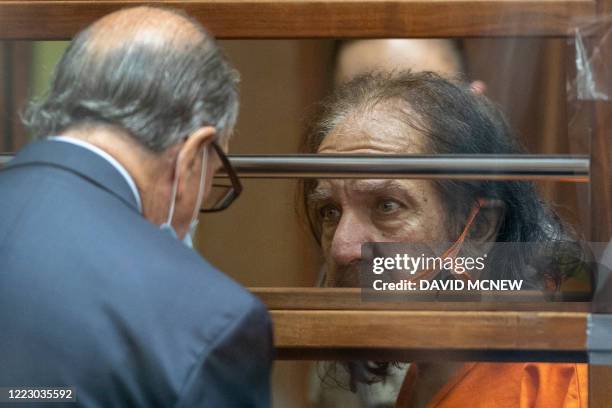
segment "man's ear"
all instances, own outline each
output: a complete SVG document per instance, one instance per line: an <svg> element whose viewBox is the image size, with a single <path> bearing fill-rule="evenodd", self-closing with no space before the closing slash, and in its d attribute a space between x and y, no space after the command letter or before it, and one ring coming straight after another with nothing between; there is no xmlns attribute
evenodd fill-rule
<svg viewBox="0 0 612 408"><path fill-rule="evenodd" d="M484 95L487 89L487 86L485 82L480 80L475 80L470 83L470 89L473 93L477 94Z"/></svg>
<svg viewBox="0 0 612 408"><path fill-rule="evenodd" d="M471 228L469 236L470 241L476 243L480 243L495 242L501 226L503 222L506 210L503 202L499 200L486 200L481 204L479 212L474 223Z"/></svg>
<svg viewBox="0 0 612 408"><path fill-rule="evenodd" d="M207 149L216 136L216 128L209 126L199 128L191 134L188 137L179 151L177 157L178 186L177 193L177 201L179 201L189 184L191 178L195 175L199 178L200 174L202 155L202 149Z"/></svg>

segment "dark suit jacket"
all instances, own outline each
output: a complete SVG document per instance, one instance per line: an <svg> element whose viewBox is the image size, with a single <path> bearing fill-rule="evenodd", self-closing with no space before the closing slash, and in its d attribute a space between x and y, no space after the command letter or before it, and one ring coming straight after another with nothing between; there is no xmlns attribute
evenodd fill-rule
<svg viewBox="0 0 612 408"><path fill-rule="evenodd" d="M267 407L270 399L270 372L273 348L269 316L262 303L236 283L210 265L197 254L141 216L129 186L117 170L101 157L81 147L58 141L42 141L26 146L0 174L0 386L73 386L80 406L119 407ZM231 242L231 231L219 238Z"/></svg>

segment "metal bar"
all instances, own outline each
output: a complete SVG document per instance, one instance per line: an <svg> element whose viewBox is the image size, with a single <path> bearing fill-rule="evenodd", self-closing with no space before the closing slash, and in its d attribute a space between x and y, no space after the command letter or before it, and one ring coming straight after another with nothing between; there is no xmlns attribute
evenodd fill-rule
<svg viewBox="0 0 612 408"><path fill-rule="evenodd" d="M305 178L405 178L434 179L499 180L543 180L582 183L588 182L590 161L588 156L538 155L435 155L412 155L408 156L388 155L234 155L229 157L234 168L242 178L282 178L286 179ZM9 161L12 155L0 155L0 165ZM220 172L219 177L226 176Z"/></svg>
<svg viewBox="0 0 612 408"><path fill-rule="evenodd" d="M590 161L588 156L532 155L412 155L408 156L386 155L268 155L261 156L249 155L235 155L230 158L233 166L242 178L408 178L431 179L505 180L516 179L545 180L582 183L588 182Z"/></svg>

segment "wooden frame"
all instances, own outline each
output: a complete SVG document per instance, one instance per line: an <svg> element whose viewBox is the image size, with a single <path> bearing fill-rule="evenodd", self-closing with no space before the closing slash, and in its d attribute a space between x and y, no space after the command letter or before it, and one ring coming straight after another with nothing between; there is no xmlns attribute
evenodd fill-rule
<svg viewBox="0 0 612 408"><path fill-rule="evenodd" d="M66 39L98 18L127 5L160 4L183 9L196 18L200 19L217 38L323 38L346 37L414 37L533 36L565 36L575 19L596 15L596 2L592 0L458 0L436 1L412 0L372 0L368 1L344 0L222 0L112 1L54 0L16 1L0 1L0 39Z"/></svg>
<svg viewBox="0 0 612 408"><path fill-rule="evenodd" d="M399 300L379 302L362 300L360 289L320 288L252 288L252 292L259 297L270 309L275 328L275 342L279 359L340 359L357 358L412 361L424 359L438 359L568 361L586 362L587 356L587 321L591 305L587 302L564 302L510 301L511 297L505 294L507 301L491 302L426 302Z"/></svg>

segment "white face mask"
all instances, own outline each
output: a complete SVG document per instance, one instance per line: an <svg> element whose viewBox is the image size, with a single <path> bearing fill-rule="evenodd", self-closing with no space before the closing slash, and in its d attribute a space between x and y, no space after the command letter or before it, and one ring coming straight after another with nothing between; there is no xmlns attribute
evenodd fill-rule
<svg viewBox="0 0 612 408"><path fill-rule="evenodd" d="M190 223L189 230L182 241L188 247L193 248L193 244L192 240L199 221L198 216L202 198L204 194L205 188L204 184L206 179L207 165L208 146L203 149L203 153L199 186L196 203L192 216L192 219ZM179 239L176 232L172 225L172 221L174 213L178 182L178 173L179 161L177 158L177 161L170 202L169 213L166 222L160 225L160 229L167 232L176 239Z"/></svg>

